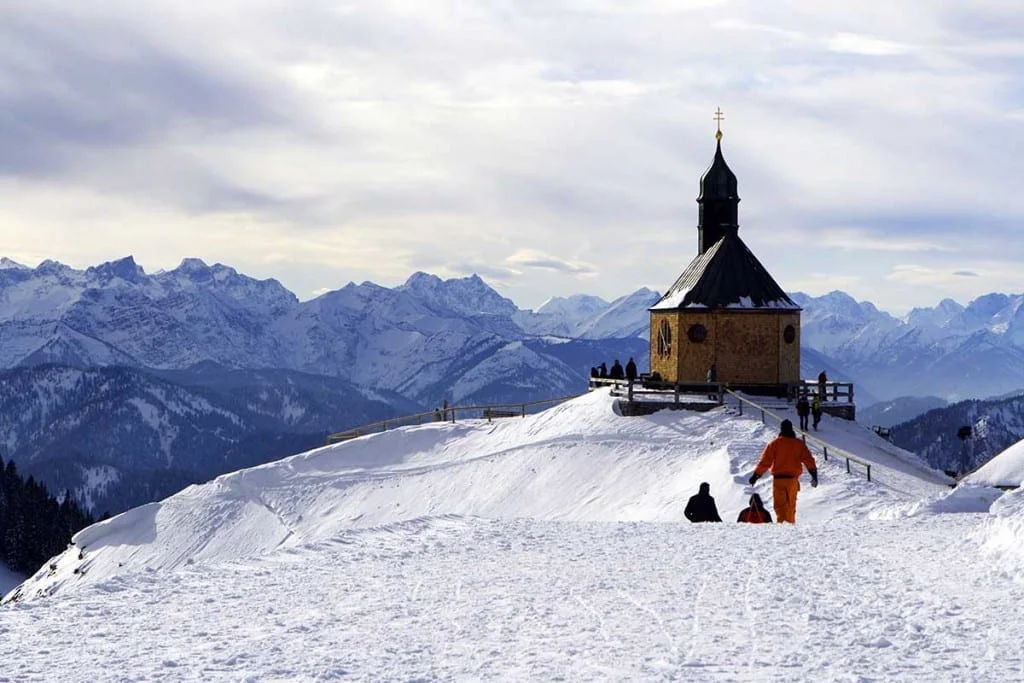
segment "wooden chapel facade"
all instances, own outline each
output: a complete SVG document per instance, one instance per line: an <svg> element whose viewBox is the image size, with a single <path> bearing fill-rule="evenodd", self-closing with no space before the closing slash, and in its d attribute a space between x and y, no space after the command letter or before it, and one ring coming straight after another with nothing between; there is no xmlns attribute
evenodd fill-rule
<svg viewBox="0 0 1024 683"><path fill-rule="evenodd" d="M698 227L698 253L662 298L650 308L650 370L668 382L705 382L710 366L715 365L717 381L746 387L790 385L800 381L800 307L785 293L738 235L738 196L736 176L726 164L721 147L722 132L718 129L714 160L700 180Z"/></svg>

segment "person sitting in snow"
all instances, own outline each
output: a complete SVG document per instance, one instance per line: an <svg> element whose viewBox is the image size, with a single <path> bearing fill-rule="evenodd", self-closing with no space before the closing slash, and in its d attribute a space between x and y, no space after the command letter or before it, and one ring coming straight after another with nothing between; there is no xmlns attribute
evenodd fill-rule
<svg viewBox="0 0 1024 683"><path fill-rule="evenodd" d="M769 512L765 508L762 500L759 494L755 493L750 496L749 506L740 512L736 522L741 523L772 523L772 518Z"/></svg>
<svg viewBox="0 0 1024 683"><path fill-rule="evenodd" d="M770 469L773 476L773 504L778 522L795 523L797 496L800 489L799 478L805 466L810 475L812 487L817 487L818 481L816 462L804 442L796 436L791 420L782 420L780 428L780 435L766 446L749 480L750 486L754 486L757 480Z"/></svg>
<svg viewBox="0 0 1024 683"><path fill-rule="evenodd" d="M700 484L698 493L690 498L684 511L684 516L690 521L694 523L705 522L721 522L714 498L710 494L710 485L705 482Z"/></svg>

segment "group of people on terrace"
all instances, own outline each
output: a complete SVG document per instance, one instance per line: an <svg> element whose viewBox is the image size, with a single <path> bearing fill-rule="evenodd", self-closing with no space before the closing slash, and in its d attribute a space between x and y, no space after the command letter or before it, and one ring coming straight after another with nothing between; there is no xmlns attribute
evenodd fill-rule
<svg viewBox="0 0 1024 683"><path fill-rule="evenodd" d="M609 370L603 361L597 366L592 367L590 373L591 378L627 380L631 383L635 381L637 377L637 367L633 358L631 356L624 367L617 358Z"/></svg>

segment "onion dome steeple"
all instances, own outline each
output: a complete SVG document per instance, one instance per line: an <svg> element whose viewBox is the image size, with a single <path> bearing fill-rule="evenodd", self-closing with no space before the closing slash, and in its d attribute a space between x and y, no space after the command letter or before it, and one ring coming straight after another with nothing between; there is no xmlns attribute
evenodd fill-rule
<svg viewBox="0 0 1024 683"><path fill-rule="evenodd" d="M722 133L720 125L723 115L719 108L714 115L718 125L716 136L716 151L711 165L700 179L700 193L697 199L699 206L698 237L698 253L702 254L727 234L735 234L738 230L738 204L739 200L736 177L727 164L721 150Z"/></svg>

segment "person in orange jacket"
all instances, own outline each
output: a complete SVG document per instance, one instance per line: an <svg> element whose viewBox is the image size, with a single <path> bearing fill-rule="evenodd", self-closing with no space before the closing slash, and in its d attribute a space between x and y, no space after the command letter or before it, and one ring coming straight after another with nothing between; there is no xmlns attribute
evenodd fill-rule
<svg viewBox="0 0 1024 683"><path fill-rule="evenodd" d="M777 521L795 523L797 496L799 489L799 478L805 467L810 475L812 487L816 487L818 483L816 462L803 441L797 438L791 420L782 420L780 428L780 435L766 446L749 480L752 487L762 475L770 469L773 476L773 503Z"/></svg>
<svg viewBox="0 0 1024 683"><path fill-rule="evenodd" d="M759 494L753 493L749 500L749 506L740 512L736 522L741 523L770 523L773 521L771 515L764 507L763 502Z"/></svg>

